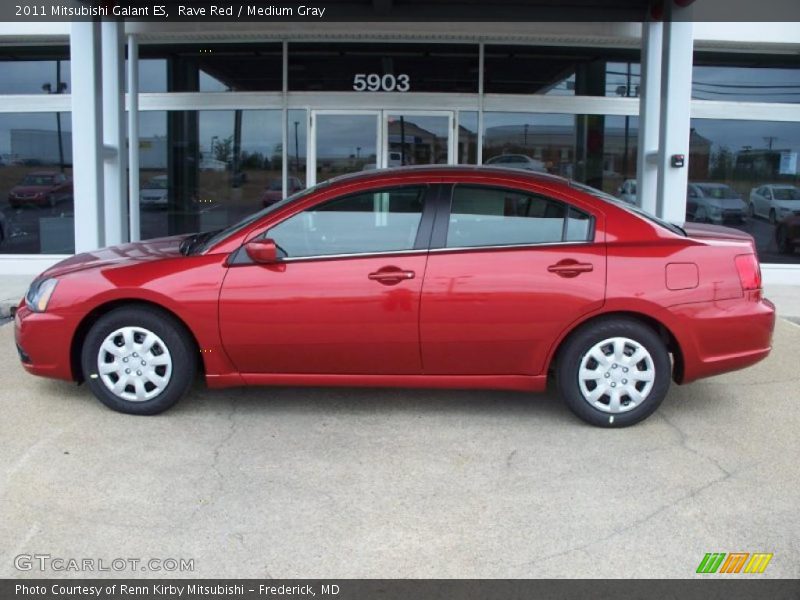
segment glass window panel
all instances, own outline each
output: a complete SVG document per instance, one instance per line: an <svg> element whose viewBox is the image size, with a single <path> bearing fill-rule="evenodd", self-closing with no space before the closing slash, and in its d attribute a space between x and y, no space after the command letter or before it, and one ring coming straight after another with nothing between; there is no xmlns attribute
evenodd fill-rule
<svg viewBox="0 0 800 600"><path fill-rule="evenodd" d="M448 158L449 120L448 116L431 116L407 114L387 114L387 123L388 144L387 167L394 167L410 165L441 164L447 164Z"/></svg>
<svg viewBox="0 0 800 600"><path fill-rule="evenodd" d="M206 44L140 45L139 84L141 92L175 92L278 91L282 91L282 47L281 43L247 44L210 43Z"/></svg>
<svg viewBox="0 0 800 600"><path fill-rule="evenodd" d="M446 245L450 247L471 247L533 244L559 242L564 239L565 219L567 208L564 204L551 199L509 190L476 186L456 186L453 193ZM571 240L578 239L581 224L575 223L572 227ZM583 230L584 238L588 235L588 225Z"/></svg>
<svg viewBox="0 0 800 600"><path fill-rule="evenodd" d="M486 93L562 95L572 96L582 95L637 97L640 84L639 51L587 48L545 47L514 45L486 45L484 60L484 88Z"/></svg>
<svg viewBox="0 0 800 600"><path fill-rule="evenodd" d="M457 142L456 161L459 164L477 164L478 132L478 113L475 111L461 111L459 114L459 137Z"/></svg>
<svg viewBox="0 0 800 600"><path fill-rule="evenodd" d="M478 48L476 44L464 45L442 44L340 43L321 44L316 43L289 43L289 90L294 91L328 91L419 92L476 93L478 89ZM355 77L363 74L363 85Z"/></svg>
<svg viewBox="0 0 800 600"><path fill-rule="evenodd" d="M800 193L800 178L798 174L800 150L800 123L701 119L692 119L689 170L689 186L687 192L687 220L723 224L741 229L753 235L761 261L765 263L800 263Z"/></svg>
<svg viewBox="0 0 800 600"><path fill-rule="evenodd" d="M43 94L70 93L70 70L69 51L67 47L9 47L0 49L0 94Z"/></svg>
<svg viewBox="0 0 800 600"><path fill-rule="evenodd" d="M424 187L408 187L359 194L333 200L293 216L268 231L266 235L276 241L284 255L290 257L300 257L397 251L413 249L422 213Z"/></svg>
<svg viewBox="0 0 800 600"><path fill-rule="evenodd" d="M206 231L222 228L275 201L273 194L274 181L281 182L281 110L210 110L206 111L143 111L140 115L139 155L140 159L140 210L141 234L143 239L197 231ZM283 195L278 189L278 200Z"/></svg>
<svg viewBox="0 0 800 600"><path fill-rule="evenodd" d="M74 252L74 207L73 203L71 113L2 113L0 117L0 254L70 254Z"/></svg>
<svg viewBox="0 0 800 600"><path fill-rule="evenodd" d="M317 183L336 176L363 170L375 169L377 164L377 136L378 114L318 114L316 118L316 147L317 151L316 178Z"/></svg>
<svg viewBox="0 0 800 600"><path fill-rule="evenodd" d="M763 102L770 103L800 103L800 62L796 57L789 55L779 55L717 54L695 53L692 88L692 98L706 100Z"/></svg>
<svg viewBox="0 0 800 600"><path fill-rule="evenodd" d="M287 196L306 188L306 147L308 116L306 110L288 110L288 150L287 154L289 179L288 183Z"/></svg>

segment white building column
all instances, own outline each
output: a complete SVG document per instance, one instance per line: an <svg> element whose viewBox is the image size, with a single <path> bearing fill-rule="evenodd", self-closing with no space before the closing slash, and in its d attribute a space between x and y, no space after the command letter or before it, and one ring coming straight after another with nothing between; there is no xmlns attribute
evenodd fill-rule
<svg viewBox="0 0 800 600"><path fill-rule="evenodd" d="M638 150L637 155L637 196L640 206L649 213L656 214L657 208L658 164L661 90L662 35L663 27L661 22L644 22L642 26L640 106Z"/></svg>
<svg viewBox="0 0 800 600"><path fill-rule="evenodd" d="M127 126L128 134L128 162L129 176L128 187L129 237L130 241L140 241L140 234L139 143L139 87L138 70L139 66L138 53L138 41L135 34L129 34L127 46L128 50L127 78L128 84L128 99L129 97Z"/></svg>
<svg viewBox="0 0 800 600"><path fill-rule="evenodd" d="M101 35L99 22L85 21L73 21L71 25L70 42L71 74L73 183L75 225L75 252L94 250L104 245L103 190L101 72Z"/></svg>
<svg viewBox="0 0 800 600"><path fill-rule="evenodd" d="M104 163L104 201L105 245L114 245L128 240L127 181L124 109L124 67L123 22L114 20L102 21L102 88Z"/></svg>
<svg viewBox="0 0 800 600"><path fill-rule="evenodd" d="M690 119L693 52L693 24L691 20L692 7L679 8L674 0L665 3L665 20L663 32L661 86L661 107L659 136L657 214L668 221L682 224L685 220L690 134ZM673 158L681 155L685 161L682 167L673 166Z"/></svg>

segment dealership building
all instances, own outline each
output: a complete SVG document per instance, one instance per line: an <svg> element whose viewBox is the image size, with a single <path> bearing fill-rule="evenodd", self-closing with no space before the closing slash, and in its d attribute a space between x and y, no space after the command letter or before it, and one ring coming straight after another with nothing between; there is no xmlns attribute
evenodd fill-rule
<svg viewBox="0 0 800 600"><path fill-rule="evenodd" d="M754 235L766 282L800 283L800 249L787 248L781 235L800 224L800 65L800 28L792 22L691 22L689 8L668 5L662 20L643 22L510 22L335 22L317 18L297 21L265 20L241 22L103 21L0 23L0 211L3 215L0 274L34 274L67 255L117 243L223 227L281 197L341 174L410 164L496 164L552 173L584 182L677 223L688 219L730 224Z"/></svg>

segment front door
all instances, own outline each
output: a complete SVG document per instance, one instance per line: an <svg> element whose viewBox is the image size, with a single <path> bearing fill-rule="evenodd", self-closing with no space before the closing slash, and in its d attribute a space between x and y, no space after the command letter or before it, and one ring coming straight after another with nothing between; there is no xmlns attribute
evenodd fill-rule
<svg viewBox="0 0 800 600"><path fill-rule="evenodd" d="M220 295L220 328L225 351L241 373L386 374L419 374L421 370L418 323L420 294L425 271L428 239L419 230L429 187L420 184L357 193L327 201L296 214L269 229L263 236L275 240L283 259L275 265L239 264L229 267Z"/></svg>

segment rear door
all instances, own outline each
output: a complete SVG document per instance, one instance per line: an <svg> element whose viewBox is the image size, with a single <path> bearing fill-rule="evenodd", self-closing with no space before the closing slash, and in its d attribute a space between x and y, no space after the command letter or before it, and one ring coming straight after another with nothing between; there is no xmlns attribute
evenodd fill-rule
<svg viewBox="0 0 800 600"><path fill-rule="evenodd" d="M604 243L594 241L599 216L552 198L507 188L459 184L452 188L450 202L438 213L422 293L420 321L423 367L426 374L499 375L534 375L540 373L550 347L560 333L582 315L602 306L605 296L606 255Z"/></svg>

